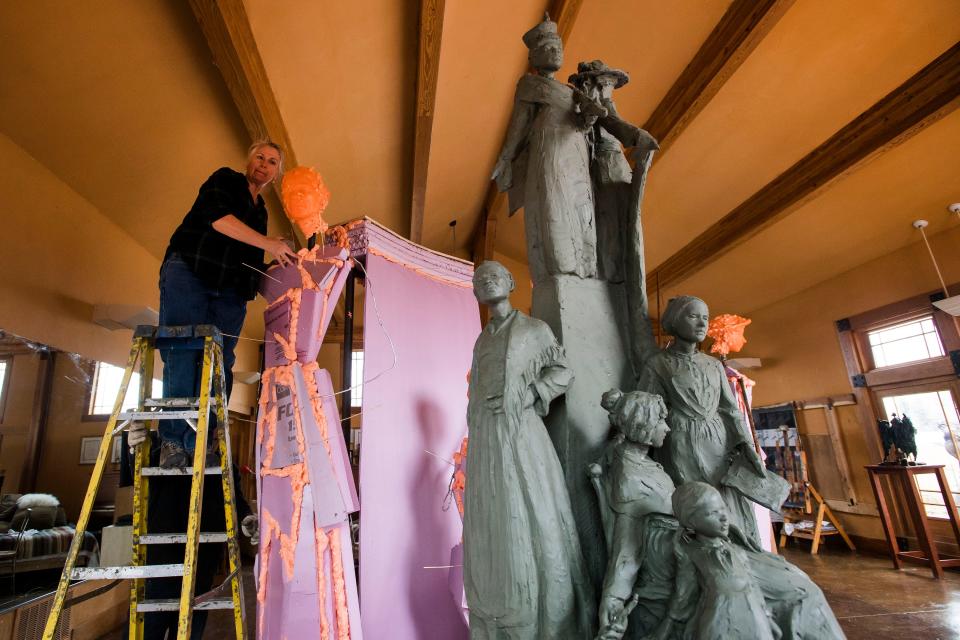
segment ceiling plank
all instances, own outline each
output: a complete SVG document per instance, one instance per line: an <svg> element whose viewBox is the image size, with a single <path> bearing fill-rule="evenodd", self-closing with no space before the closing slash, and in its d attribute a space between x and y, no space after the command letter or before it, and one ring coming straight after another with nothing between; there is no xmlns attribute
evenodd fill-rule
<svg viewBox="0 0 960 640"><path fill-rule="evenodd" d="M648 277L648 286L666 287L683 280L786 216L800 204L815 196L833 181L867 160L900 144L960 106L960 42L945 52L750 197L659 265Z"/></svg>
<svg viewBox="0 0 960 640"><path fill-rule="evenodd" d="M439 65L445 4L445 0L421 0L420 6L418 70L415 124L415 133L410 232L410 239L416 243L421 243L423 234L425 201Z"/></svg>
<svg viewBox="0 0 960 640"><path fill-rule="evenodd" d="M498 190L495 182L490 180L477 226L474 230L474 245L473 258L476 265L485 260L492 260L494 256L497 222L496 210L503 201L502 195ZM572 31L578 14L583 4L583 0L551 0L548 6L547 12L553 21L557 23L558 32L563 42L567 42Z"/></svg>
<svg viewBox="0 0 960 640"><path fill-rule="evenodd" d="M657 139L661 150L656 159L673 143L686 127L708 103L788 10L795 0L734 0L692 59L657 106L643 127Z"/></svg>
<svg viewBox="0 0 960 640"><path fill-rule="evenodd" d="M248 132L253 140L268 138L279 144L284 149L286 166L292 167L297 165L295 152L259 52L242 0L190 0L190 6L201 28L213 56L214 62L220 71Z"/></svg>

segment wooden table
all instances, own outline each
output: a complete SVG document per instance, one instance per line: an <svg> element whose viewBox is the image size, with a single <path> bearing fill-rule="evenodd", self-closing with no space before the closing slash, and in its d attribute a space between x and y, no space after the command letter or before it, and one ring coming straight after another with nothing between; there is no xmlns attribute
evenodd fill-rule
<svg viewBox="0 0 960 640"><path fill-rule="evenodd" d="M928 565L936 579L943 578L943 568L960 566L960 557L939 554L931 534L929 523L916 481L916 476L923 474L934 474L938 482L958 546L960 546L960 525L958 521L957 509L948 485L943 464L931 465L902 466L898 465L866 465L877 504L894 568L901 569L901 560ZM910 518L914 525L920 547L920 551L900 551L881 482L881 476L888 476L893 484L899 482L904 493Z"/></svg>

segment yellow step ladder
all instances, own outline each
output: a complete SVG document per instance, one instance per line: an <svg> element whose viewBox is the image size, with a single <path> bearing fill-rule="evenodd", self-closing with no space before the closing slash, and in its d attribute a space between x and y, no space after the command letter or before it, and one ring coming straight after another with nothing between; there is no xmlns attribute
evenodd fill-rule
<svg viewBox="0 0 960 640"><path fill-rule="evenodd" d="M233 609L237 639L247 638L237 533L237 519L231 456L221 335L213 325L155 327L141 324L136 330L129 358L115 403L104 434L64 568L44 631L43 640L53 640L71 580L132 580L129 618L130 640L143 640L145 612L179 611L176 640L189 640L194 610ZM75 567L97 492L111 451L112 439L135 422L144 422L154 429L159 420L184 419L197 432L193 466L182 469L167 469L150 466L150 441L137 446L133 474L133 557L131 566L103 567ZM198 398L150 398L155 350L159 349L203 349L203 366ZM148 533L147 510L150 477L192 475L187 531L182 534L152 534ZM200 543L227 543L232 594L230 598L195 597L195 571ZM226 527L226 532L200 533L204 475L221 475ZM180 599L149 600L145 598L145 579L181 576L182 586ZM146 547L152 544L185 544L184 564L146 565ZM221 434L219 440L220 466L205 467L210 412L214 409ZM123 411L122 404L135 369L140 376L138 405L136 411Z"/></svg>

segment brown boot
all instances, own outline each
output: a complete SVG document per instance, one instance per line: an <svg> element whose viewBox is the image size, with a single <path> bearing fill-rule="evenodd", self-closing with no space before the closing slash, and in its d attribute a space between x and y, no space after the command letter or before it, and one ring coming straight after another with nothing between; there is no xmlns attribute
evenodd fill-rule
<svg viewBox="0 0 960 640"><path fill-rule="evenodd" d="M220 467L219 446L219 440L220 430L218 429L208 435L207 449L206 453L205 464L206 467Z"/></svg>
<svg viewBox="0 0 960 640"><path fill-rule="evenodd" d="M172 441L164 440L161 444L159 460L159 467L166 469L172 469L174 468L183 469L190 465L190 458L184 448L179 443Z"/></svg>

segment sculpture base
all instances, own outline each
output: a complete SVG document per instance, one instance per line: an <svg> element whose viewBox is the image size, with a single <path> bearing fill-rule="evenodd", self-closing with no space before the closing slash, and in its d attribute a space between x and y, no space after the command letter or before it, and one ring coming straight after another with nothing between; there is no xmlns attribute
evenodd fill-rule
<svg viewBox="0 0 960 640"><path fill-rule="evenodd" d="M568 362L575 377L565 396L555 402L545 421L562 465L588 571L599 595L606 566L606 551L597 499L586 472L587 465L597 461L603 453L609 429L608 415L600 404L603 393L614 388L627 390L635 387L630 363L626 316L626 297L623 285L572 276L552 276L534 285L531 315L546 322L565 349Z"/></svg>

